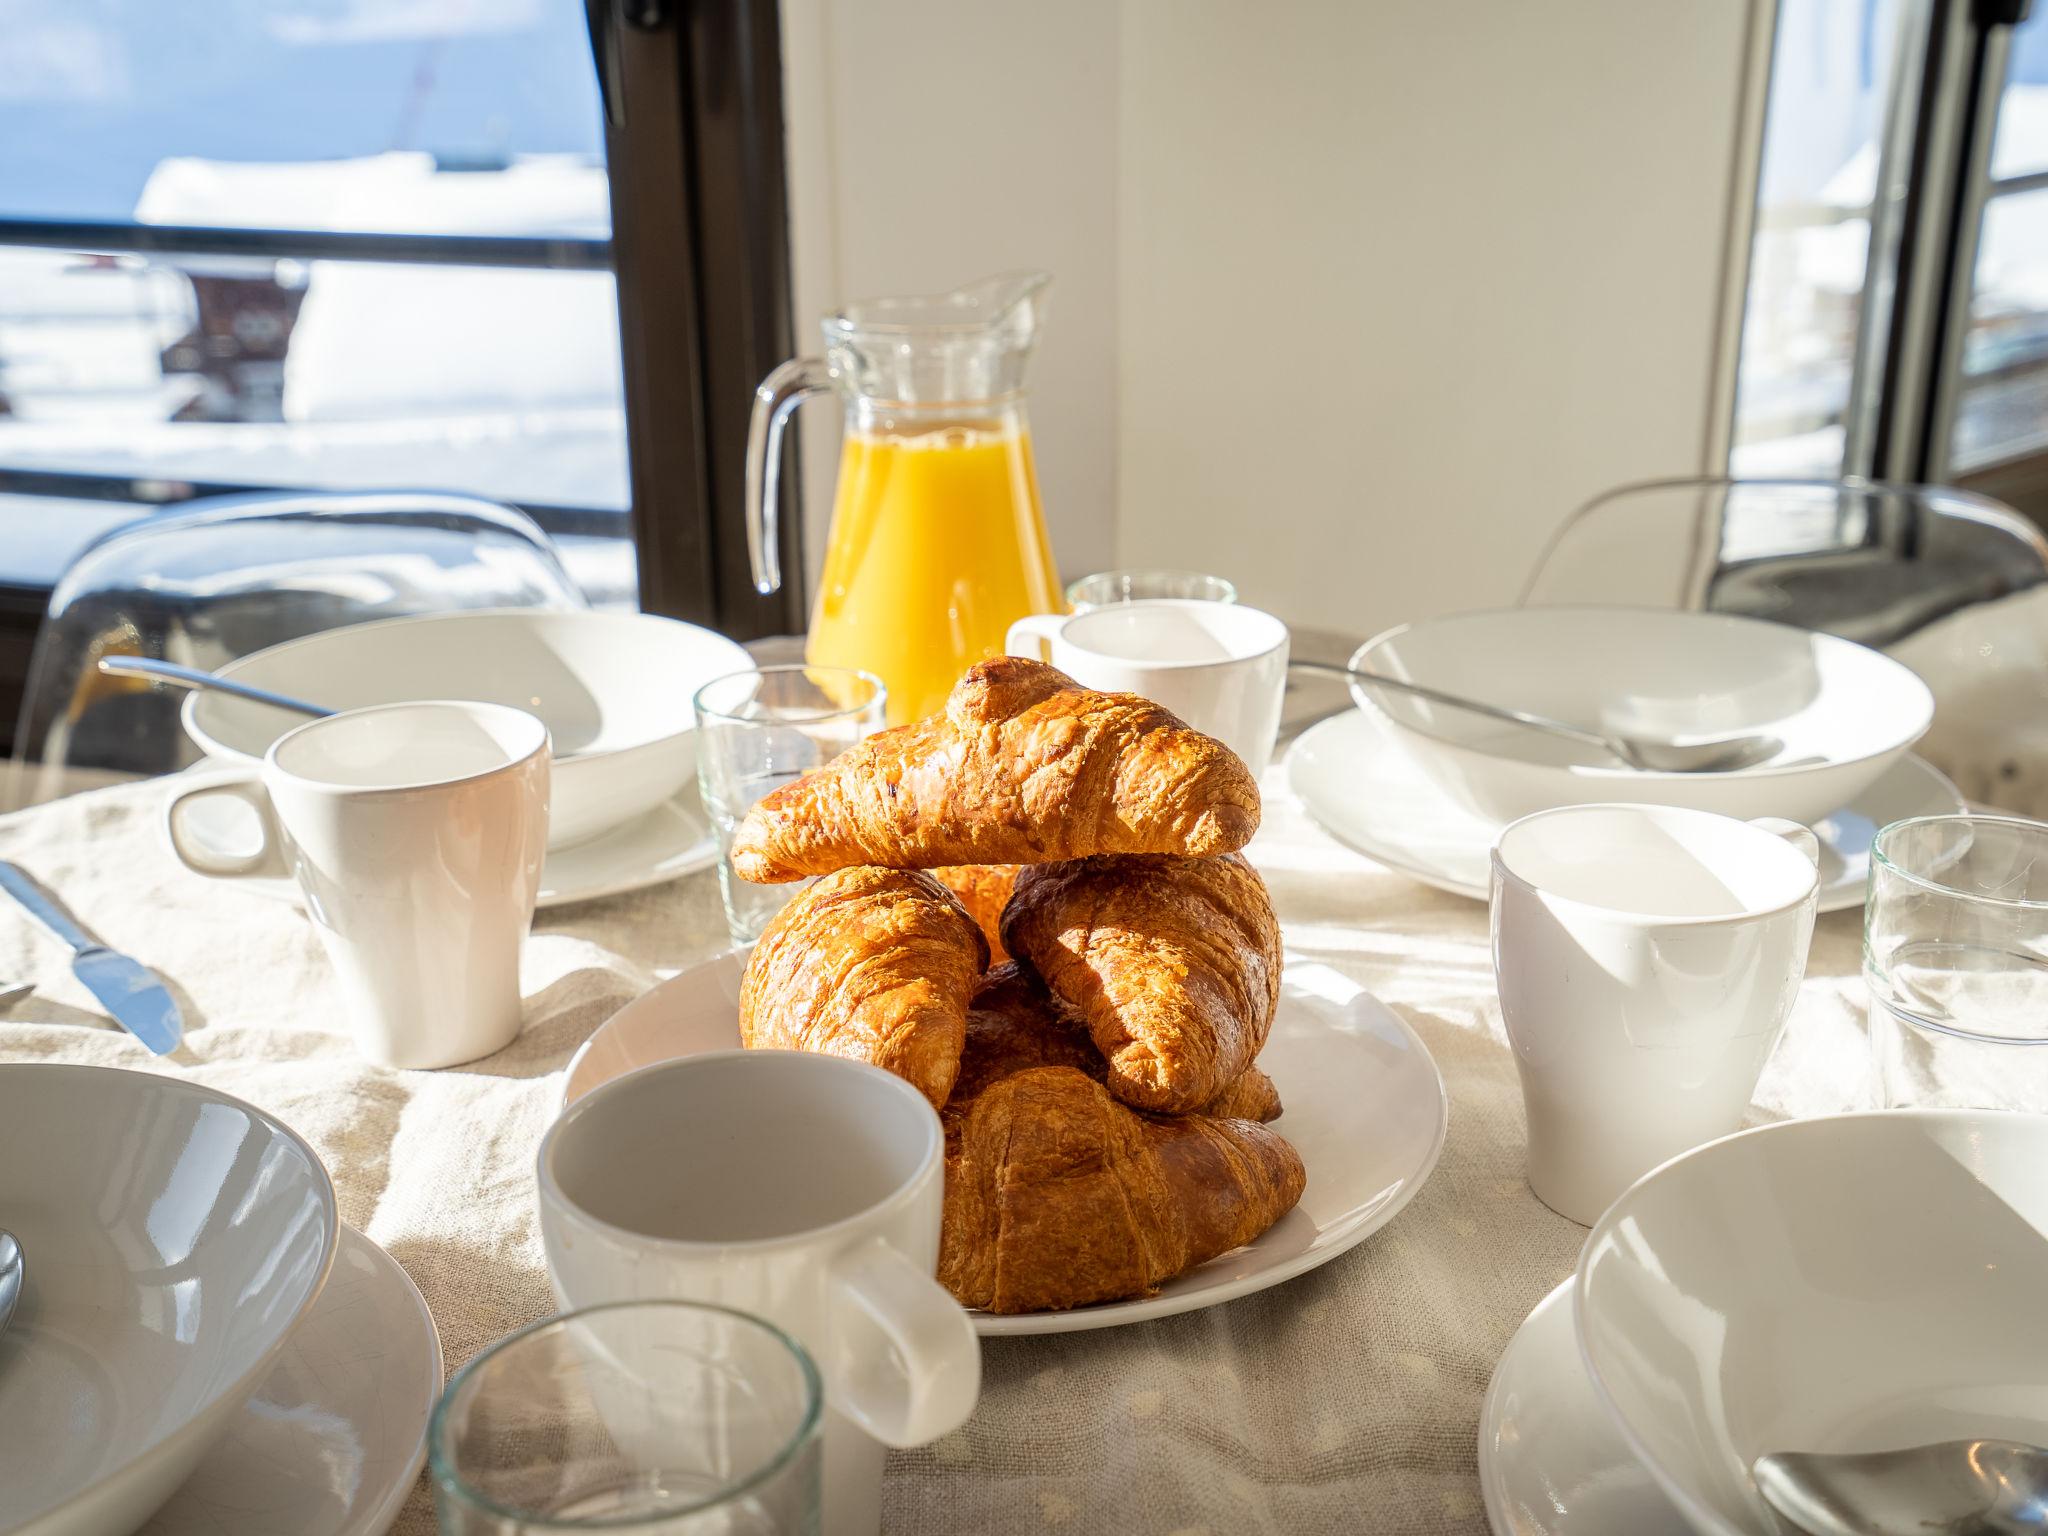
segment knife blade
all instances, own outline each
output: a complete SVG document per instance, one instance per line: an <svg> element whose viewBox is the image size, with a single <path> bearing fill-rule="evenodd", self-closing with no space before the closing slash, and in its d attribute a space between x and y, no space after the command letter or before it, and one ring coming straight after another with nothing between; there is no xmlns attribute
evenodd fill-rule
<svg viewBox="0 0 2048 1536"><path fill-rule="evenodd" d="M70 918L22 869L0 860L0 886L53 933L74 949L73 972L117 1021L153 1053L161 1056L175 1049L182 1039L182 1017L177 1005L157 975L135 959L106 948Z"/></svg>

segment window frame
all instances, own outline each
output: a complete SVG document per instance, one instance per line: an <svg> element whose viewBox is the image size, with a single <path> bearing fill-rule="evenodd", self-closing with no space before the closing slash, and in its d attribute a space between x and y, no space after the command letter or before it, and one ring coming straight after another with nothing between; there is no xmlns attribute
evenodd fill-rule
<svg viewBox="0 0 2048 1536"><path fill-rule="evenodd" d="M2028 19L2034 0L1931 0L1920 67L1895 83L1885 132L1909 157L1900 170L1897 260L1885 276L1889 301L1876 311L1882 321L1881 359L1866 393L1851 392L1848 444L1863 449L1845 456L1844 474L1956 486L1994 496L2048 525L2048 447L1954 472L1953 439L1965 381L1962 364L1974 291L1979 243L1988 209L1998 198L2048 188L2048 171L1995 179L1990 170L1999 110L2008 78L2013 27ZM1870 325L1870 275L1866 275L1865 327ZM2015 371L2048 371L2048 358ZM1888 183L1880 171L1879 201Z"/></svg>

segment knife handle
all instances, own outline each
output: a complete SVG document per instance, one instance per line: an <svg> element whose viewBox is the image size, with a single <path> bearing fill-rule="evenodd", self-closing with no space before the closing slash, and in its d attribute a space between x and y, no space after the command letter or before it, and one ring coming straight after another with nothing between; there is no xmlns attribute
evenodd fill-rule
<svg viewBox="0 0 2048 1536"><path fill-rule="evenodd" d="M97 942L65 914L24 871L10 863L0 860L0 886L52 932L77 952L99 947Z"/></svg>

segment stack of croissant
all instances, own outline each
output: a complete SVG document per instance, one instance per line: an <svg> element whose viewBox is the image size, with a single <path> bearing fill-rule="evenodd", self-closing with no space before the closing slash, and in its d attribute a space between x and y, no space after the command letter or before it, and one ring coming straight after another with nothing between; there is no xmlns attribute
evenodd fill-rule
<svg viewBox="0 0 2048 1536"><path fill-rule="evenodd" d="M1306 1176L1295 1149L1263 1124L1281 1112L1277 1090L1253 1062L1269 1033L1282 982L1279 929L1259 874L1237 853L1259 824L1258 788L1237 756L1143 697L1085 690L1051 666L1001 657L970 669L938 716L878 735L761 801L737 830L731 864L747 880L781 882L823 876L780 912L749 959L740 1004L746 1046L821 1051L868 1061L908 1079L940 1110L947 1143L940 1280L966 1305L1004 1313L1058 1309L1153 1293L1164 1281L1260 1235L1298 1201Z"/></svg>

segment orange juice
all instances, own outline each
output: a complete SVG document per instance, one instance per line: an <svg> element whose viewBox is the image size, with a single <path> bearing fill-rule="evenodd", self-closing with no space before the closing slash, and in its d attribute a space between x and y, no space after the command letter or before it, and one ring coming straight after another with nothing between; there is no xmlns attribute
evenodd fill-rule
<svg viewBox="0 0 2048 1536"><path fill-rule="evenodd" d="M1020 616L1063 609L1040 506L1029 433L1020 423L945 424L915 434L850 429L842 444L834 516L806 653L811 664L865 668L881 676L888 690L887 719L893 726L936 712L961 673L975 661L1003 653L1008 627Z"/></svg>

